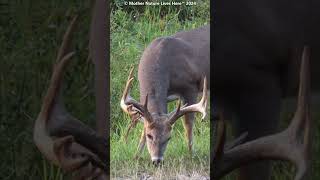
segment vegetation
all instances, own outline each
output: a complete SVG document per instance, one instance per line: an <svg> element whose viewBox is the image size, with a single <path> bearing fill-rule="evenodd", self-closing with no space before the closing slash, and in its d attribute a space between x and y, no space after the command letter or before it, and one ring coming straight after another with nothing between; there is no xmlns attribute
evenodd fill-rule
<svg viewBox="0 0 320 180"><path fill-rule="evenodd" d="M173 134L166 151L164 166L157 168L151 164L151 160L146 148L138 161L133 159L143 127L141 123L130 133L127 144L124 139L124 135L129 124L129 117L123 113L119 106L121 94L128 76L131 65L135 67L135 78L132 96L139 100L138 84L137 77L137 66L143 51L152 40L158 37L170 35L182 30L186 30L196 28L209 23L209 1L199 3L191 12L191 7L184 6L179 8L171 6L162 7L158 6L154 7L148 6L141 9L131 9L124 7L114 6L111 16L111 81L111 175L112 178L128 178L139 179L145 177L151 176L157 179L165 179L183 177L205 178L209 176L210 128L209 118L207 117L202 123L199 117L196 120L194 132L194 153L192 158L188 150L185 139L182 121L178 121L173 129ZM191 14L196 8L201 10L205 14ZM169 107L171 111L175 105L173 102ZM183 11L188 12L183 17L180 13Z"/></svg>

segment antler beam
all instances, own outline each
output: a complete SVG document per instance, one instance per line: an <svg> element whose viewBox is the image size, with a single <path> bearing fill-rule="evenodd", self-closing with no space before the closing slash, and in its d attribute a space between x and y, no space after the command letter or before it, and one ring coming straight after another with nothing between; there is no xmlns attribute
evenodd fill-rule
<svg viewBox="0 0 320 180"><path fill-rule="evenodd" d="M181 107L181 101L180 99L178 105L177 109L169 114L169 118L168 121L172 124L179 118L184 115L188 113L195 112L200 112L202 115L202 119L204 119L206 115L206 110L208 98L207 85L207 81L206 77L204 77L203 82L203 88L202 97L200 101L196 104L189 105L189 106L186 104Z"/></svg>

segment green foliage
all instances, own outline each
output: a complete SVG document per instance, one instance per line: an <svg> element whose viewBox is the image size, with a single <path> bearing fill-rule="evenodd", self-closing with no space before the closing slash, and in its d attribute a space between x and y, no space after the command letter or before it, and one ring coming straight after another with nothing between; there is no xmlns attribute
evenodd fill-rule
<svg viewBox="0 0 320 180"><path fill-rule="evenodd" d="M147 16L148 12L152 12L150 13L154 15L153 17L159 17L157 16L163 17L167 16L169 14L176 14L177 17L180 22L191 21L195 19L196 18L209 18L210 14L209 7L211 2L207 0L203 0L189 1L187 2L194 2L198 3L195 5L185 5L179 6L181 5L172 6L174 5L154 6L141 6L126 5L125 2L129 2L129 0L114 0L112 1L111 2L111 7L113 11L121 10L127 13L132 15L132 17L137 17L146 15ZM182 2L186 3L187 1L183 0L162 0L161 2ZM155 0L151 0L147 2L160 2L160 1ZM134 2L145 2L147 1L141 1L137 0L139 1L131 1Z"/></svg>

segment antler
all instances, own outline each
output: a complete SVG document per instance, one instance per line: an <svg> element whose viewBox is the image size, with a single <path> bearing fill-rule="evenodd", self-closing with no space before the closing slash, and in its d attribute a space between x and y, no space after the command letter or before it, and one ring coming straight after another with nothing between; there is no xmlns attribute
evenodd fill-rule
<svg viewBox="0 0 320 180"><path fill-rule="evenodd" d="M151 122L152 120L150 113L147 108L148 100L148 94L145 99L145 103L143 105L134 99L130 96L130 92L133 79L133 73L134 67L132 66L130 70L130 71L126 84L120 103L120 105L123 111L129 115L132 121L128 128L124 138L125 138L125 142L126 141L131 129L137 125L139 119L140 120L142 119Z"/></svg>
<svg viewBox="0 0 320 180"><path fill-rule="evenodd" d="M64 36L62 44L59 50L48 90L45 96L41 109L34 126L34 142L44 156L53 163L68 172L77 171L78 173L78 179L93 178L106 179L107 177L105 172L107 168L106 164L107 160L107 139L98 135L95 131L88 127L68 113L65 107L62 97L62 83L64 70L74 53L69 51L71 40L71 36L74 31L77 18L77 15L71 22Z"/></svg>
<svg viewBox="0 0 320 180"><path fill-rule="evenodd" d="M187 106L187 104L186 104L181 107L181 100L179 100L177 109L169 114L169 117L168 122L172 124L174 124L175 121L182 116L187 113L194 112L200 112L202 115L202 119L204 119L206 115L206 110L208 98L207 85L207 80L204 76L203 93L201 100L196 104L191 105Z"/></svg>
<svg viewBox="0 0 320 180"><path fill-rule="evenodd" d="M297 109L291 123L287 129L280 133L260 138L234 147L224 148L225 136L225 129L223 123L219 122L220 126L218 136L219 137L218 142L213 160L213 175L214 179L219 179L231 171L243 165L246 165L252 162L263 160L279 160L288 161L294 164L297 169L295 180L301 180L307 178L310 158L311 140L311 129L310 106L310 88L309 65L309 60L310 50L308 47L304 47L303 51L300 75L300 79Z"/></svg>
<svg viewBox="0 0 320 180"><path fill-rule="evenodd" d="M140 114L145 120L150 121L151 121L151 116L147 108L148 100L148 95L146 96L144 104L142 104L137 101L130 96L130 92L133 79L133 72L134 68L132 67L129 74L125 88L121 99L120 105L122 109L125 113L129 114L131 118L135 119L140 118ZM135 117L138 115L139 115L139 117Z"/></svg>

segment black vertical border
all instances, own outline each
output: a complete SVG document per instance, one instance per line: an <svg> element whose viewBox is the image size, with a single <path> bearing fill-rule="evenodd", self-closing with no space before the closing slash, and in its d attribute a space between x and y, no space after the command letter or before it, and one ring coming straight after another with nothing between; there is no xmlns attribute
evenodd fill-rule
<svg viewBox="0 0 320 180"><path fill-rule="evenodd" d="M106 0L106 6L107 4L106 11L106 37L107 45L106 54L107 60L106 58L107 64L107 76L106 74L107 82L107 99L106 103L107 113L106 118L107 116L107 138L108 144L107 149L108 153L107 160L108 162L106 163L108 168L107 167L107 171L108 179L110 179L110 122L111 124L110 117L110 44L111 40L110 35L110 16L111 12L110 3L111 5L110 0Z"/></svg>
<svg viewBox="0 0 320 180"><path fill-rule="evenodd" d="M213 70L214 52L215 43L214 38L215 33L214 32L216 24L216 0L212 0L210 3L210 90L211 92L215 92L212 90L214 86L213 77L213 72L211 72ZM214 142L214 132L215 124L213 116L213 108L214 110L213 103L213 93L210 93L210 179L213 179L213 162Z"/></svg>

